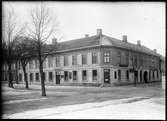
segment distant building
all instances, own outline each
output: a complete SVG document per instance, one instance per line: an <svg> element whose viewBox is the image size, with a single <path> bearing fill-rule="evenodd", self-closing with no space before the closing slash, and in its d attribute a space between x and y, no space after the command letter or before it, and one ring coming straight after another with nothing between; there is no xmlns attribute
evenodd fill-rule
<svg viewBox="0 0 167 121"><path fill-rule="evenodd" d="M125 83L133 83L135 78L138 83L145 83L155 81L160 81L161 77L161 59L159 54L155 50L151 50L141 44L139 39L136 44L129 43L126 35L123 35L122 40L116 39L103 34L101 29L97 29L97 34L93 36L89 36L87 33L83 38L57 43L56 39L53 39L53 44L57 45L55 52L50 53L43 64L44 68L44 75L46 83L63 84L102 84ZM27 65L27 77L29 82L34 83L39 83L40 79L38 67L38 62L34 57ZM19 63L18 77L21 82L23 78L23 72Z"/></svg>

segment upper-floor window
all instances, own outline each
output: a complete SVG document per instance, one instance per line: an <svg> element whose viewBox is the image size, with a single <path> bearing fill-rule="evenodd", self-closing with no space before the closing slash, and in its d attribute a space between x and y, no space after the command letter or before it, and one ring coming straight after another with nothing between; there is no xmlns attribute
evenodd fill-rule
<svg viewBox="0 0 167 121"><path fill-rule="evenodd" d="M48 57L48 66L49 68L53 67L53 57Z"/></svg>
<svg viewBox="0 0 167 121"><path fill-rule="evenodd" d="M32 59L29 63L29 68L32 69L33 69L33 61Z"/></svg>
<svg viewBox="0 0 167 121"><path fill-rule="evenodd" d="M35 61L35 69L37 69L39 65L37 58Z"/></svg>
<svg viewBox="0 0 167 121"><path fill-rule="evenodd" d="M86 54L82 54L82 64L87 64L87 55Z"/></svg>
<svg viewBox="0 0 167 121"><path fill-rule="evenodd" d="M18 69L21 69L21 62L18 62Z"/></svg>
<svg viewBox="0 0 167 121"><path fill-rule="evenodd" d="M109 63L110 61L110 53L109 52L105 52L104 55L104 63Z"/></svg>
<svg viewBox="0 0 167 121"><path fill-rule="evenodd" d="M97 64L97 53L93 52L95 53L92 53L92 64Z"/></svg>
<svg viewBox="0 0 167 121"><path fill-rule="evenodd" d="M78 56L74 55L72 57L72 65L77 65L77 57Z"/></svg>
<svg viewBox="0 0 167 121"><path fill-rule="evenodd" d="M68 66L68 56L66 56L68 55L64 56L64 66Z"/></svg>
<svg viewBox="0 0 167 121"><path fill-rule="evenodd" d="M43 68L46 68L46 60L44 60L43 63Z"/></svg>
<svg viewBox="0 0 167 121"><path fill-rule="evenodd" d="M59 67L60 65L60 56L57 56L56 59L56 67Z"/></svg>

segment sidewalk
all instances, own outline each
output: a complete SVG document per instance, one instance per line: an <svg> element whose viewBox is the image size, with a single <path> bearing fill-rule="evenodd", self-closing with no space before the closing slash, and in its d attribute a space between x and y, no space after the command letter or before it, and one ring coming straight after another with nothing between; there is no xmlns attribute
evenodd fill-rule
<svg viewBox="0 0 167 121"><path fill-rule="evenodd" d="M136 97L132 98L129 98L117 100L100 102L101 103L89 103L73 105L61 106L56 107L52 108L44 109L29 111L24 112L11 115L7 117L2 117L4 118L17 119L159 119L164 120L165 118L165 105L162 104L162 105L155 103L156 102L154 101L158 99L148 99L147 97Z"/></svg>

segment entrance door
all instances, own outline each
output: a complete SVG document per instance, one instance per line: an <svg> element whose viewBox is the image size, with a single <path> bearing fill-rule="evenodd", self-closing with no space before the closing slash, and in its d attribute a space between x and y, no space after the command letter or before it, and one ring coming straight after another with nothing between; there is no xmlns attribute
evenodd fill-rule
<svg viewBox="0 0 167 121"><path fill-rule="evenodd" d="M144 82L147 83L148 82L147 77L147 71L145 71L144 74Z"/></svg>
<svg viewBox="0 0 167 121"><path fill-rule="evenodd" d="M56 75L56 84L60 84L60 76L57 72Z"/></svg>
<svg viewBox="0 0 167 121"><path fill-rule="evenodd" d="M110 69L104 69L104 83L110 83Z"/></svg>

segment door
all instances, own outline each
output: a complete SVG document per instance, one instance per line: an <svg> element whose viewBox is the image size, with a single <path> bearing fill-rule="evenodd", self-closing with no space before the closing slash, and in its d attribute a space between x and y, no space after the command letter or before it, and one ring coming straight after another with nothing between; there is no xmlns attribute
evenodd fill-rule
<svg viewBox="0 0 167 121"><path fill-rule="evenodd" d="M60 84L60 72L56 72L56 84Z"/></svg>
<svg viewBox="0 0 167 121"><path fill-rule="evenodd" d="M104 83L110 83L110 69L104 69Z"/></svg>

